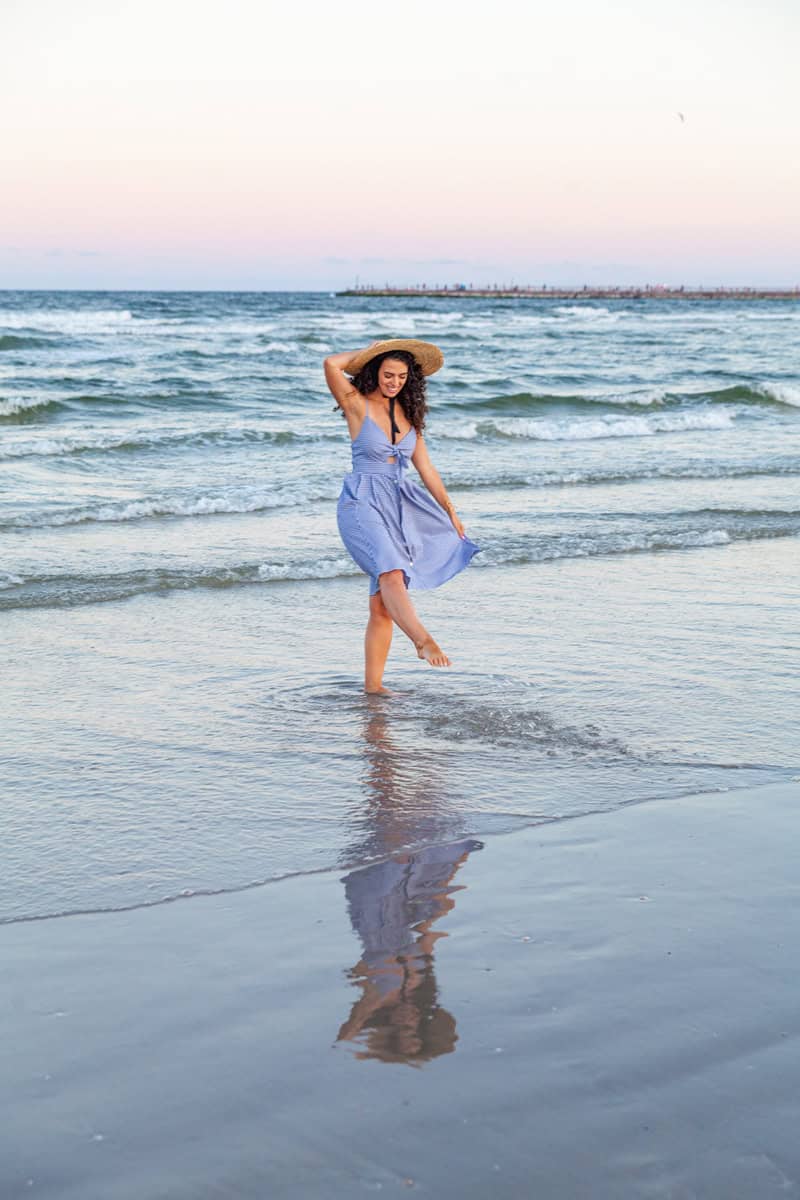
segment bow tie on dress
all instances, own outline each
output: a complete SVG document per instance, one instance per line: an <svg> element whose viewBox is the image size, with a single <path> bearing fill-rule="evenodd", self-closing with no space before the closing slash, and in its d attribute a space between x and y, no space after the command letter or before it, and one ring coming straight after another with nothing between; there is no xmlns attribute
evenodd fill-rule
<svg viewBox="0 0 800 1200"><path fill-rule="evenodd" d="M401 473L408 468L411 456L410 452L399 444L391 445L391 454L395 457L396 465Z"/></svg>

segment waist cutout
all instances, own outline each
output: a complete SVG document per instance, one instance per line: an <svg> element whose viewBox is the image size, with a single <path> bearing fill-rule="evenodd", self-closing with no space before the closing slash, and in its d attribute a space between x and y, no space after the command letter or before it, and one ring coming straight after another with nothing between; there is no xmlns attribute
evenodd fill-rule
<svg viewBox="0 0 800 1200"><path fill-rule="evenodd" d="M352 474L377 475L396 477L401 473L405 466L399 454L394 462L389 462L378 459L359 456L353 456Z"/></svg>

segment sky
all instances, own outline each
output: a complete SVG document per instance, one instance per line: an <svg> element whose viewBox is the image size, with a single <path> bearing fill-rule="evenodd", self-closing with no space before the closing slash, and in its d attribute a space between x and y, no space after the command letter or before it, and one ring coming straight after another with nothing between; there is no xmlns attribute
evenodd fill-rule
<svg viewBox="0 0 800 1200"><path fill-rule="evenodd" d="M0 159L0 288L333 289L354 284L648 284L797 286L800 282L800 142L796 88L800 9L795 0L559 0L492 0L406 0L401 4L340 0L335 4L263 0L1 0L0 101L5 118Z"/></svg>

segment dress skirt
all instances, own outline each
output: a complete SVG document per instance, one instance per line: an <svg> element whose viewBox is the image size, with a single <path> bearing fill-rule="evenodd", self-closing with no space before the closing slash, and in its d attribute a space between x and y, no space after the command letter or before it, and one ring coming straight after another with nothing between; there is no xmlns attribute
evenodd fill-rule
<svg viewBox="0 0 800 1200"><path fill-rule="evenodd" d="M444 583L466 567L479 549L475 543L458 535L448 515L426 490L405 477L401 463L396 470L355 471L345 477L337 508L338 527L343 543L358 566L368 575L370 595L379 592L379 576L385 572L402 569L407 588L432 589Z"/></svg>

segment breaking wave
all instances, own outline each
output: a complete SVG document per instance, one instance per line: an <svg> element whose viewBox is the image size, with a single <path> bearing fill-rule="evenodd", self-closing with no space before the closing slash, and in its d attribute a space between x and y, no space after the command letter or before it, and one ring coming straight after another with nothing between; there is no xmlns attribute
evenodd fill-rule
<svg viewBox="0 0 800 1200"><path fill-rule="evenodd" d="M292 557L288 554L268 560L208 566L198 565L186 567L167 566L103 574L72 573L20 576L8 573L0 577L0 609L46 607L67 607L123 600L141 594L206 589L214 589L361 576L359 568L344 554L330 553L312 558ZM749 519L748 514L733 510L708 510L676 515L676 527L640 531L580 532L534 535L523 538L508 535L494 542L482 542L482 552L473 565L480 568L550 562L558 560L688 550L704 547L723 547L735 541L795 536L800 532L800 513L757 512Z"/></svg>
<svg viewBox="0 0 800 1200"><path fill-rule="evenodd" d="M207 446L217 444L240 444L244 442L283 444L308 442L312 443L324 440L343 441L343 435L335 433L310 434L290 429L274 430L243 426L211 429L136 429L127 434L115 432L93 434L81 433L58 436L44 436L6 443L0 450L0 460L34 457L49 457L98 453L146 451L178 446Z"/></svg>
<svg viewBox="0 0 800 1200"><path fill-rule="evenodd" d="M554 441L592 440L606 438L648 437L661 433L683 432L689 430L718 430L731 428L735 416L728 411L713 411L649 414L641 416L615 415L557 420L553 419L506 418L492 421L473 421L453 426L440 432L440 436L457 440L472 440L478 438L501 438Z"/></svg>

